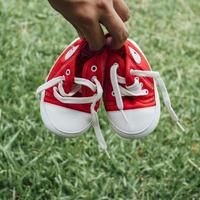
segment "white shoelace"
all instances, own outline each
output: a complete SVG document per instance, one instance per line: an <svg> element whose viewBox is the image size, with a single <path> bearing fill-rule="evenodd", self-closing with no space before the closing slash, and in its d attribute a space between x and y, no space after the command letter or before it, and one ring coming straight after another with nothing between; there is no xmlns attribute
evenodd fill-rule
<svg viewBox="0 0 200 200"><path fill-rule="evenodd" d="M90 111L91 111L92 120L92 124L94 128L95 133L100 146L106 153L108 157L110 157L107 151L107 146L101 131L97 112L95 110L95 106L97 102L101 99L103 92L103 90L100 83L96 77L94 76L91 80L95 82L94 83L89 80L82 78L76 78L75 76L74 83L75 83L72 87L72 88L71 92L67 93L64 90L63 86L63 82L66 78L64 76L60 76L52 79L43 84L39 87L38 88L36 92L37 97L39 97L40 93L52 87L53 87L53 93L55 98L59 101L63 103L72 104L84 104L91 103ZM85 86L89 88L94 92L96 92L97 93L90 97L73 97L74 94L81 91L81 86ZM58 87L54 86L58 84Z"/></svg>
<svg viewBox="0 0 200 200"><path fill-rule="evenodd" d="M111 68L110 75L112 87L113 87L114 95L118 109L121 111L126 121L128 121L123 111L124 106L123 103L122 96L144 96L148 94L148 90L144 89L142 89L143 85L143 84L139 82L139 78L135 77L134 83L130 86L126 86L126 88L125 88L118 84L126 84L126 82L125 78L118 75L117 72L119 65L118 63L114 63ZM133 75L143 77L149 77L154 78L161 91L163 97L164 103L173 121L175 121L182 131L185 131L183 127L180 123L179 119L176 114L171 105L171 103L167 89L164 82L160 76L159 72L154 71L150 71L134 70L132 69L130 73Z"/></svg>

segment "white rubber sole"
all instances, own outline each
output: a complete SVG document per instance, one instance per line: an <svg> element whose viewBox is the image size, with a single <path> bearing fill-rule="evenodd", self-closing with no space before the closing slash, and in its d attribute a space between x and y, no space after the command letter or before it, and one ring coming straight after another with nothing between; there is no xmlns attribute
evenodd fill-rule
<svg viewBox="0 0 200 200"><path fill-rule="evenodd" d="M53 133L60 136L64 137L68 137L70 138L79 136L85 132L89 129L92 123L91 114L71 109L66 108L49 103L45 102L44 101L44 91L40 102L40 112L42 120L47 129L48 129Z"/></svg>

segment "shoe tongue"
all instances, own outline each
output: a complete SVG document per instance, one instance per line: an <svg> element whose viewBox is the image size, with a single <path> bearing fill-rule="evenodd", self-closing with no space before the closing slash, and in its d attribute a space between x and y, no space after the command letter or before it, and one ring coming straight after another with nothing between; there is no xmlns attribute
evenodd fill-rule
<svg viewBox="0 0 200 200"><path fill-rule="evenodd" d="M126 80L126 85L129 86L133 84L134 82L134 75L131 74L131 69L136 70L149 70L151 69L148 63L141 52L140 51L136 44L127 40L124 45L121 49L115 51L116 54L122 59L123 59L124 65L120 66L121 69L118 71L124 70L124 76Z"/></svg>
<svg viewBox="0 0 200 200"><path fill-rule="evenodd" d="M91 51L89 48L88 43L82 50L80 54L80 55L83 59L86 58L87 59L92 57L96 52L95 51Z"/></svg>
<svg viewBox="0 0 200 200"><path fill-rule="evenodd" d="M90 59L97 54L97 52L91 51L88 46L87 44L81 51L77 59L76 64L76 77L80 77L84 78L82 77L87 75L85 73L85 68L87 68L87 65L89 64L87 64Z"/></svg>
<svg viewBox="0 0 200 200"><path fill-rule="evenodd" d="M130 72L130 71L133 67L134 64L130 58L129 54L128 53L128 46L126 42L123 47L117 50L113 50L114 60L116 60L117 63L119 63L119 67L117 72L119 76L125 77L126 83L127 86L132 85L134 81L133 78L133 77Z"/></svg>
<svg viewBox="0 0 200 200"><path fill-rule="evenodd" d="M92 78L95 76L99 80L102 85L103 83L104 72L105 67L105 63L107 56L106 50L104 48L103 50L94 52L95 51L90 51L88 47L86 46L81 52L78 59L76 72L76 76L79 77L92 81ZM85 96L92 96L94 93L87 87L83 86L82 89L82 95Z"/></svg>

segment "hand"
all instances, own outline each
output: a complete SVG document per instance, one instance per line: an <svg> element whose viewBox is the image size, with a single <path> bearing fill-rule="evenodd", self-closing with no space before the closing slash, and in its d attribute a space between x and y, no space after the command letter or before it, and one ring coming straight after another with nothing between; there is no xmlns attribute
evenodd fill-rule
<svg viewBox="0 0 200 200"><path fill-rule="evenodd" d="M91 50L98 50L102 48L106 44L112 48L116 49L120 48L128 37L128 33L126 28L124 22L128 20L129 16L129 10L127 6L123 0L48 0L54 9L61 13L65 18L68 21L74 26L78 33L81 38L85 38L88 42ZM106 40L104 33L100 24L105 26L110 35Z"/></svg>

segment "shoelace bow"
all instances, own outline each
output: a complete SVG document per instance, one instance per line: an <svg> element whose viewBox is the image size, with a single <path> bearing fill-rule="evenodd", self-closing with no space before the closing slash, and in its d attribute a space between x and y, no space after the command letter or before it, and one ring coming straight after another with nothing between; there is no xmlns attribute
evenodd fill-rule
<svg viewBox="0 0 200 200"><path fill-rule="evenodd" d="M98 142L100 146L106 153L108 157L110 157L107 151L107 146L103 136L100 128L98 116L96 111L95 110L95 106L97 102L101 99L103 92L102 86L95 75L92 79L93 83L89 80L83 78L79 78L75 77L74 82L75 83L72 87L72 88L71 92L67 93L65 91L63 87L63 81L65 81L65 77L63 76L59 76L48 81L39 87L36 92L37 97L39 98L39 94L48 89L52 87L53 87L53 93L55 98L59 101L63 103L72 104L84 104L91 103L90 109L92 117L92 124L94 128L95 134L97 138ZM85 86L89 88L94 92L96 92L93 96L89 97L73 97L76 93L81 91L81 86ZM54 86L58 84L58 87Z"/></svg>
<svg viewBox="0 0 200 200"><path fill-rule="evenodd" d="M125 78L118 75L117 72L119 65L118 63L114 63L111 68L110 74L112 87L113 87L114 95L118 109L121 111L126 121L128 121L128 120L125 115L123 110L124 108L122 97L123 96L144 96L148 94L148 90L144 89L142 89L143 85L143 84L139 82L139 78L135 77L134 83L130 86L126 86L126 88L125 88L118 84L126 84L126 82ZM154 78L161 91L163 97L164 103L173 121L175 121L182 131L185 131L184 127L181 125L179 119L176 114L171 105L171 103L167 89L164 82L160 76L159 72L155 71L149 71L135 70L131 69L131 74L136 76L145 77L149 77Z"/></svg>

